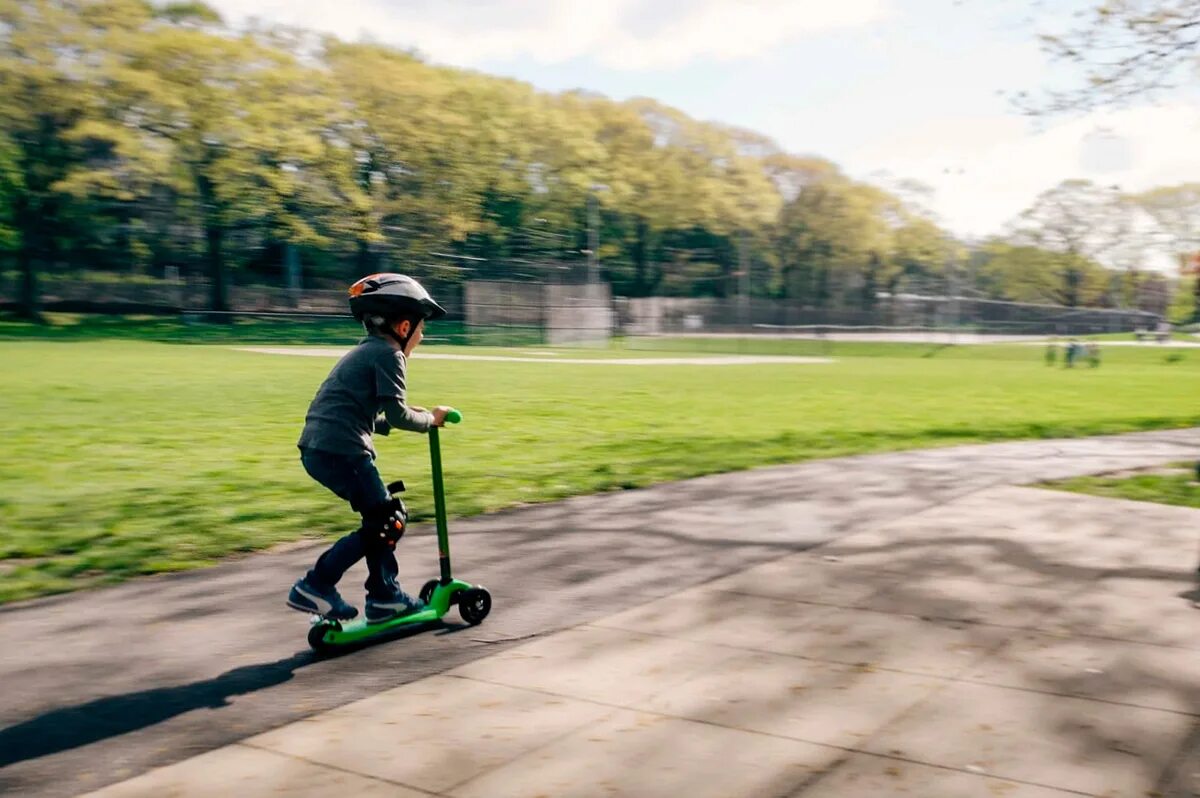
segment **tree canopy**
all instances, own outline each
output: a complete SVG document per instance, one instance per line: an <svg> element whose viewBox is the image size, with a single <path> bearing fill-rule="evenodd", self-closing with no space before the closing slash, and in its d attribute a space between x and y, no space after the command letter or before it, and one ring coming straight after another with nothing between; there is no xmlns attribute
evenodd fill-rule
<svg viewBox="0 0 1200 798"><path fill-rule="evenodd" d="M857 181L821 157L793 154L754 131L698 120L650 98L614 101L582 90L548 94L518 81L428 63L411 53L375 43L352 43L302 30L264 27L233 29L201 2L152 5L142 0L0 0L0 262L17 271L25 312L38 312L38 276L94 270L155 275L172 266L208 279L213 309L226 308L229 281L278 281L290 254L299 256L309 285L345 283L382 268L406 271L439 284L474 278L539 279L583 276L593 225L602 275L622 295L770 296L817 308L872 308L882 295L947 284L965 263L964 245L949 235L923 206L921 191ZM1115 220L1103 235L1121 236L1122 197L1077 180L1046 193L1016 224L1010 241L985 246L988 296L1080 303L1116 301L1096 286L1105 282L1098 218ZM1196 231L1174 217L1180 203L1196 204L1194 186L1136 200L1175 240L1193 248Z"/></svg>

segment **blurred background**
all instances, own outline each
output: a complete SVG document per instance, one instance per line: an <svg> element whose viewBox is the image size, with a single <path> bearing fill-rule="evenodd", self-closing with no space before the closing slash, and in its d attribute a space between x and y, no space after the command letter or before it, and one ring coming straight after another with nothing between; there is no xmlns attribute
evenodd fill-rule
<svg viewBox="0 0 1200 798"><path fill-rule="evenodd" d="M1196 322L1200 249L1200 182L1192 152L1198 119L1190 75L1194 2L1005 3L857 0L831 11L812 3L688 3L669 16L655 3L615 2L585 12L547 3L379 4L332 12L323 3L149 3L138 0L5 0L0 12L0 307L19 318L68 324L58 313L141 314L203 322L270 314L343 315L345 285L364 274L392 269L416 275L454 312L443 339L466 343L559 343L621 339L652 347L656 336L728 331L817 337L842 327L1040 335L1126 332Z"/></svg>

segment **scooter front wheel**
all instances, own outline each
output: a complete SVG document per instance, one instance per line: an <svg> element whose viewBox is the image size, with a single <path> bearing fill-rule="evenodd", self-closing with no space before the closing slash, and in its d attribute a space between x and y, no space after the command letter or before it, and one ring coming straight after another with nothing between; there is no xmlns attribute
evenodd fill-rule
<svg viewBox="0 0 1200 798"><path fill-rule="evenodd" d="M333 647L325 639L326 633L334 627L330 624L322 622L313 625L308 632L307 639L310 646L315 652L320 653L328 652Z"/></svg>
<svg viewBox="0 0 1200 798"><path fill-rule="evenodd" d="M427 604L429 603L435 590L439 584L439 580L434 579L426 582L420 590L419 595L420 600Z"/></svg>
<svg viewBox="0 0 1200 798"><path fill-rule="evenodd" d="M458 596L459 613L462 619L470 625L477 625L483 621L490 612L492 601L490 593L482 587L475 587L462 591Z"/></svg>

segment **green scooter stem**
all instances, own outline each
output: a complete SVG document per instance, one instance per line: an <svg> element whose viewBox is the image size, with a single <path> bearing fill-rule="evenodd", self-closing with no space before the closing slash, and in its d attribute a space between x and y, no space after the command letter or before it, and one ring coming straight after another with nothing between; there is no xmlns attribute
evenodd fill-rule
<svg viewBox="0 0 1200 798"><path fill-rule="evenodd" d="M448 532L440 450L439 429L435 426L429 428L431 463L438 545L441 585L448 585L452 580L451 562L449 553ZM461 413L455 409L446 414L445 423L459 423L462 419Z"/></svg>

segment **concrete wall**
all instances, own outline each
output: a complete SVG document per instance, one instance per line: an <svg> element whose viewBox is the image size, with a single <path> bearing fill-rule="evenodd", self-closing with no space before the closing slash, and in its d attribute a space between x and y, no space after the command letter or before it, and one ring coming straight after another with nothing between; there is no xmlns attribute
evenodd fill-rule
<svg viewBox="0 0 1200 798"><path fill-rule="evenodd" d="M468 327L535 327L543 330L546 343L553 345L582 344L603 344L611 337L614 323L611 293L608 284L544 284L490 281L471 281L466 284L465 295L466 320Z"/></svg>
<svg viewBox="0 0 1200 798"><path fill-rule="evenodd" d="M558 285L550 284L544 285L544 293L547 343L554 345L580 344L589 345L602 345L611 338L614 326L614 318L610 286L605 283L591 284Z"/></svg>
<svg viewBox="0 0 1200 798"><path fill-rule="evenodd" d="M464 299L467 326L542 326L545 320L543 289L542 284L502 281L470 281L465 284Z"/></svg>

